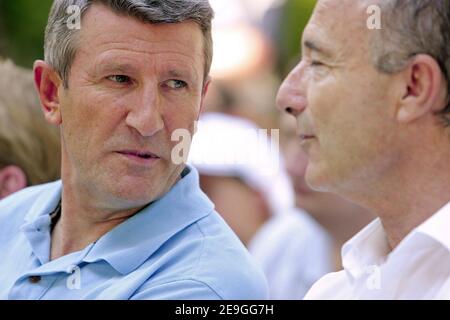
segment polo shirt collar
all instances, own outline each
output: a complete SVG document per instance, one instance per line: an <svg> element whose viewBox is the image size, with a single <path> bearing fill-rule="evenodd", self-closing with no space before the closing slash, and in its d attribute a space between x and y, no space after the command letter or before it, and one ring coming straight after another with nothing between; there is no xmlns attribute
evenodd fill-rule
<svg viewBox="0 0 450 320"><path fill-rule="evenodd" d="M28 211L24 218L27 223L34 221L40 217L44 216L49 215L53 212L58 205L61 199L62 189L62 181L58 179L58 181L47 184L41 187L45 187L45 192L41 192L36 199Z"/></svg>
<svg viewBox="0 0 450 320"><path fill-rule="evenodd" d="M142 264L168 240L176 234L195 222L208 215L213 211L214 207L212 203L200 189L198 172L193 168L189 166L190 172L176 183L169 192L162 197L119 225L99 239L83 260L89 263L102 260L106 261L115 269L122 274L127 274L136 269Z"/></svg>
<svg viewBox="0 0 450 320"><path fill-rule="evenodd" d="M76 254L82 261L90 263L103 260L107 262L121 274L127 274L136 269L143 263L169 239L179 232L212 212L214 208L213 204L205 194L200 190L198 172L193 167L187 166L183 176L162 198L152 203L136 214L111 230L95 242ZM50 215L55 209L61 199L62 181L50 183L48 188L38 196L25 217L26 222L22 227L35 253L43 265L48 262L50 239L49 231L50 225ZM49 234L44 241L37 241L37 228L41 228Z"/></svg>
<svg viewBox="0 0 450 320"><path fill-rule="evenodd" d="M60 180L40 187L44 188L44 192L40 192L32 205L24 217L24 223L21 227L21 230L28 242L34 254L41 264L45 264L49 261L50 251L50 227L51 221L50 214L53 213L61 198L62 184Z"/></svg>

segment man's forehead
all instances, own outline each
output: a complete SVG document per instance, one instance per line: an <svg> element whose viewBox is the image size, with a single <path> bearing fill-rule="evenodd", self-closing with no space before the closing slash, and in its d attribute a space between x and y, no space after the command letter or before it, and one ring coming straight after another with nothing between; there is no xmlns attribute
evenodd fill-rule
<svg viewBox="0 0 450 320"><path fill-rule="evenodd" d="M353 11L357 12L366 8L372 5L378 5L384 0L317 0L315 9L319 10L324 9L329 9L333 11L338 12L339 10L343 11L347 11L353 9Z"/></svg>
<svg viewBox="0 0 450 320"><path fill-rule="evenodd" d="M177 23L165 23L157 24L144 22L135 17L123 14L119 14L107 6L100 4L94 4L86 13L83 19L83 26L81 29L80 38L82 42L87 41L90 52L96 48L100 50L116 47L123 49L134 49L137 51L148 52L177 48L187 55L193 56L202 53L202 35L200 27L194 22L189 20Z"/></svg>
<svg viewBox="0 0 450 320"><path fill-rule="evenodd" d="M179 29L188 35L201 34L201 28L192 20L187 20L174 23L155 23L145 22L140 18L134 16L119 12L101 3L93 3L83 16L82 25L89 27L81 28L81 32L87 30L93 33L97 32L98 33L104 32L105 29L125 30L126 31L131 28L140 29L145 30L147 34L151 28L155 30L163 28L170 29ZM194 29L198 29L195 32ZM186 39L189 41L192 39ZM191 30L186 30L188 28Z"/></svg>
<svg viewBox="0 0 450 320"><path fill-rule="evenodd" d="M316 5L316 9L326 9L335 10L348 8L352 6L354 6L355 3L359 1L360 0L318 0Z"/></svg>
<svg viewBox="0 0 450 320"><path fill-rule="evenodd" d="M312 47L307 43L311 42L318 46L322 43L346 43L364 37L367 32L367 9L370 2L374 3L376 0L369 1L361 0L319 0L316 6L312 16L308 24L305 29L303 36L303 47Z"/></svg>
<svg viewBox="0 0 450 320"><path fill-rule="evenodd" d="M378 2L378 0L318 0L312 16L311 20L321 21L325 24L330 24L334 27L339 26L346 26L351 27L352 24L364 24L367 19L367 9L370 5Z"/></svg>

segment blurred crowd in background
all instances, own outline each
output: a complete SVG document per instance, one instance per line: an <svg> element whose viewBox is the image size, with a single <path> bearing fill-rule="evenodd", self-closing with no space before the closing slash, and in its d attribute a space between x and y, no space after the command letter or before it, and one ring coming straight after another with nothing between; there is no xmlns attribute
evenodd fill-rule
<svg viewBox="0 0 450 320"><path fill-rule="evenodd" d="M300 299L314 282L330 271L341 269L340 250L342 244L374 218L369 212L334 195L310 190L304 178L307 159L301 149L296 133L294 120L281 115L274 107L276 94L281 81L290 67L296 63L301 33L314 6L315 0L209 0L217 14L213 25L214 55L211 75L213 80L192 147L189 162L199 170L202 188L215 204L217 210L232 228L263 268L269 281L270 297L274 299ZM57 129L47 125L39 109L38 99L34 91L31 69L33 61L43 56L43 34L51 0L0 0L0 58L0 101L0 199L28 185L38 184L58 179L60 154ZM245 135L245 132L259 132L265 135ZM207 154L213 155L213 161L204 161ZM258 156L250 161L248 155L258 152Z"/></svg>

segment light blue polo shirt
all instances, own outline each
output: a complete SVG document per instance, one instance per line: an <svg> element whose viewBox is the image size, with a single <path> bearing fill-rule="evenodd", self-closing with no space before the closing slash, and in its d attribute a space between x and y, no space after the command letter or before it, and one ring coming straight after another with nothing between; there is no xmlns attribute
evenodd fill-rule
<svg viewBox="0 0 450 320"><path fill-rule="evenodd" d="M262 272L254 263L243 245L214 209L213 205L200 189L197 171L190 166L188 172L167 194L80 251L49 261L50 245L50 213L54 211L61 197L62 181L28 188L0 201L0 299L265 299L267 295L267 285Z"/></svg>

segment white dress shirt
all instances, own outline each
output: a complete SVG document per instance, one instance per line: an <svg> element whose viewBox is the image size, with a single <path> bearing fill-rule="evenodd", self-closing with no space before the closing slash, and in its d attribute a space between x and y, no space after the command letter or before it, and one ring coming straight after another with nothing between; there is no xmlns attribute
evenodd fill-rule
<svg viewBox="0 0 450 320"><path fill-rule="evenodd" d="M408 234L394 250L390 252L386 234L379 219L372 222L343 246L342 255L344 270L326 275L316 282L304 299L450 299L450 202L426 221Z"/></svg>

